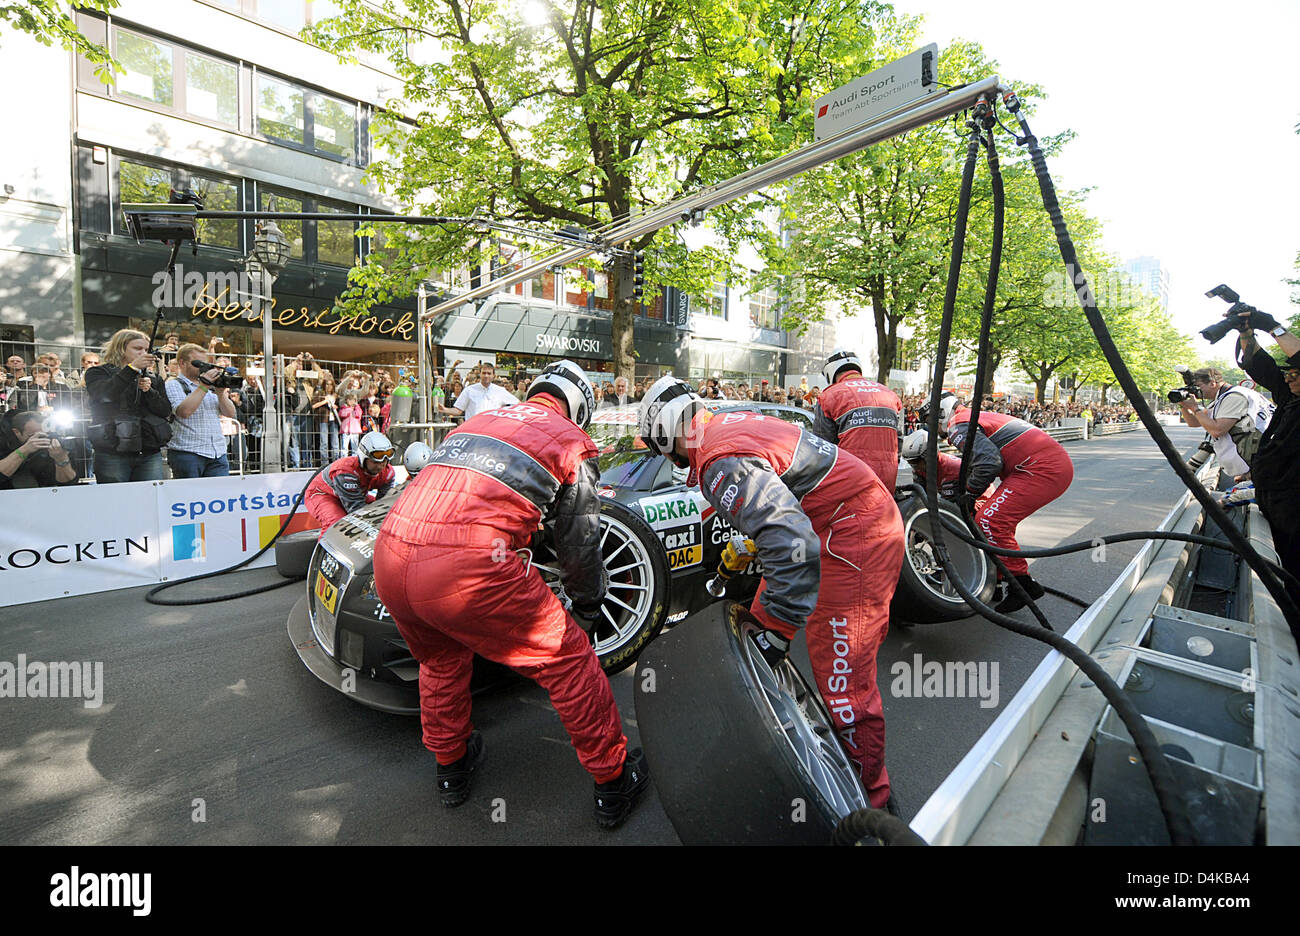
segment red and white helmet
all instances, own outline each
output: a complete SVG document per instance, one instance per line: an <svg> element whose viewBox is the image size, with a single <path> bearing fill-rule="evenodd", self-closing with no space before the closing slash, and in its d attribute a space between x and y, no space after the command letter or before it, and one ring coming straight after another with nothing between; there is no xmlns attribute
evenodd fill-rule
<svg viewBox="0 0 1300 936"><path fill-rule="evenodd" d="M525 399L529 399L540 393L547 393L565 401L569 411L569 418L581 428L586 429L595 408L595 393L583 370L574 361L562 360L546 367L529 386Z"/></svg>
<svg viewBox="0 0 1300 936"><path fill-rule="evenodd" d="M663 376L645 392L640 411L639 430L641 438L652 451L673 458L677 438L684 436L688 429L690 419L698 409L705 405L703 399L694 390L689 383L671 376Z"/></svg>
<svg viewBox="0 0 1300 936"><path fill-rule="evenodd" d="M841 348L832 352L823 367L823 375L826 379L828 386L834 385L837 378L843 371L851 369L860 374L864 373L862 362L856 353L847 349Z"/></svg>

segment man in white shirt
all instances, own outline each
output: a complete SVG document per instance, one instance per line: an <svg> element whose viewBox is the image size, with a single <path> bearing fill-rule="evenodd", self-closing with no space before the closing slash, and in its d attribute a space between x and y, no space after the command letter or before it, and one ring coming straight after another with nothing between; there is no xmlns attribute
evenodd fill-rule
<svg viewBox="0 0 1300 936"><path fill-rule="evenodd" d="M506 388L493 383L495 374L494 365L486 362L480 365L480 375L479 382L465 388L455 402L454 406L446 407L444 411L452 415L463 415L466 421L481 412L512 405L519 402Z"/></svg>

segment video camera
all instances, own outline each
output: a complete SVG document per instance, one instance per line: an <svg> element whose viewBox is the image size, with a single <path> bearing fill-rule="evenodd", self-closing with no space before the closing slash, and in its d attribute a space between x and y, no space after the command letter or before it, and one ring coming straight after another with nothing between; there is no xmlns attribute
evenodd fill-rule
<svg viewBox="0 0 1300 936"><path fill-rule="evenodd" d="M1183 380L1184 386L1167 392L1167 398L1171 403L1178 404L1187 399L1200 397L1200 388L1191 377L1191 369L1184 365L1176 365L1174 369L1179 373Z"/></svg>
<svg viewBox="0 0 1300 936"><path fill-rule="evenodd" d="M199 381L204 384L215 389L225 389L238 390L243 386L243 378L238 370L232 366L220 367L214 365L199 374ZM214 370L221 372L214 376L210 376Z"/></svg>

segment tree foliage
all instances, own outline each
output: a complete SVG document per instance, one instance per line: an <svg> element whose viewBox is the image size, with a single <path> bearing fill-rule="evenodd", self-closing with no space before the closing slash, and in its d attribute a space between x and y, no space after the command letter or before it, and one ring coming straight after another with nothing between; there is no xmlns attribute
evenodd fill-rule
<svg viewBox="0 0 1300 936"><path fill-rule="evenodd" d="M92 41L77 28L74 16L68 13L69 5L74 12L84 10L107 13L117 7L119 0L75 0L70 4L57 0L25 0L15 3L0 3L0 22L12 29L27 33L44 45L49 46L57 42L65 49L81 55L94 65L96 74L106 81L113 71L120 70L106 48Z"/></svg>
<svg viewBox="0 0 1300 936"><path fill-rule="evenodd" d="M519 4L495 0L388 0L379 8L354 0L343 0L343 13L310 31L311 39L345 57L362 52L386 56L405 86L391 108L416 120L418 127L396 130L384 141L398 151L393 159L371 167L370 178L409 209L430 215L461 216L481 212L495 218L597 231L667 199L723 180L794 148L811 134L811 101L828 87L829 74L870 57L872 26L888 9L869 1L742 0L703 5L690 0L535 0L536 26L521 18ZM475 267L490 250L488 242L459 228L386 231L389 261L353 270L353 287L344 301L360 307L387 295L409 294L428 271ZM705 291L733 252L717 250L716 263L686 262L684 245L671 230L624 245L629 251L650 246L648 278L696 293ZM633 362L630 260L622 253L612 259L614 358L618 373L631 373ZM757 235L762 198L732 204L711 213L710 224L729 243Z"/></svg>

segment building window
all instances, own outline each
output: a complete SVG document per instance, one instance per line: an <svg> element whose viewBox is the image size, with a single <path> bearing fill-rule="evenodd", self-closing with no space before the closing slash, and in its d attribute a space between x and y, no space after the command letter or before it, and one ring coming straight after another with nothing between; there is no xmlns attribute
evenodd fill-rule
<svg viewBox="0 0 1300 936"><path fill-rule="evenodd" d="M167 111L186 115L213 124L236 128L238 121L238 69L235 63L218 59L114 25L110 33L115 55L125 68L107 91L99 81L88 76L87 70L79 69L82 87L120 99L146 103ZM96 21L84 18L81 22L92 23Z"/></svg>
<svg viewBox="0 0 1300 936"><path fill-rule="evenodd" d="M296 35L309 23L315 23L327 18L340 15L341 11L337 3L327 0L244 0L244 7L250 14L273 26ZM234 7L239 7L239 0L216 0L224 5Z"/></svg>
<svg viewBox="0 0 1300 936"><path fill-rule="evenodd" d="M258 129L261 134L279 140L303 145L305 136L305 104L303 91L287 83L259 74L257 84L257 115Z"/></svg>
<svg viewBox="0 0 1300 936"><path fill-rule="evenodd" d="M169 199L171 189L191 188L203 198L205 210L240 210L239 184L235 181L198 173L179 167L172 167L149 163L132 158L122 157L117 160L117 176L118 210L113 213L119 234L125 234L120 209L123 203L166 203ZM224 248L237 251L241 249L238 220L198 220L196 228L200 245Z"/></svg>
<svg viewBox="0 0 1300 936"><path fill-rule="evenodd" d="M352 266L355 262L357 249L356 224L351 221L306 221L285 219L277 222L281 230L291 243L291 258L308 262ZM299 193L291 193L259 186L258 200L261 210L273 210L281 212L300 212L357 213L355 206L317 200ZM372 242L371 253L377 252ZM271 199L276 202L272 208Z"/></svg>
<svg viewBox="0 0 1300 936"><path fill-rule="evenodd" d="M309 112L312 117L313 147L316 151L347 160L353 159L356 151L355 143L356 131L356 104L316 94L310 94L307 101Z"/></svg>
<svg viewBox="0 0 1300 936"><path fill-rule="evenodd" d="M416 129L414 125L386 111L376 110L369 119L370 143L370 163L379 162L392 163L400 156Z"/></svg>
<svg viewBox="0 0 1300 936"><path fill-rule="evenodd" d="M317 262L347 266L352 266L355 260L356 250L355 224L351 222L322 222L315 222L317 230ZM349 206L318 202L315 210L320 212L351 213L355 210Z"/></svg>
<svg viewBox="0 0 1300 936"><path fill-rule="evenodd" d="M258 131L268 138L308 149L319 154L347 161L354 161L356 153L356 104L301 88L288 82L260 73L257 78L257 107Z"/></svg>
<svg viewBox="0 0 1300 936"><path fill-rule="evenodd" d="M185 85L185 112L213 122L233 126L238 123L238 73L235 64L210 58L187 50L184 55Z"/></svg>
<svg viewBox="0 0 1300 936"><path fill-rule="evenodd" d="M705 297L691 297L691 311L696 314L727 319L728 292L727 285L724 281L715 281L712 287L711 293Z"/></svg>
<svg viewBox="0 0 1300 936"><path fill-rule="evenodd" d="M259 210L265 211L272 210L283 212L305 212L304 201L291 195L266 189L259 186ZM278 226L291 245L291 258L301 260L305 258L304 241L304 221L286 219L277 221Z"/></svg>
<svg viewBox="0 0 1300 936"><path fill-rule="evenodd" d="M754 289L751 293L749 299L749 309L751 324L756 327L773 330L780 329L781 310L779 293L774 286L768 286L760 290Z"/></svg>
<svg viewBox="0 0 1300 936"><path fill-rule="evenodd" d="M169 45L123 29L115 28L116 54L125 69L116 82L119 94L171 108L173 104L174 90L174 74L173 51Z"/></svg>

